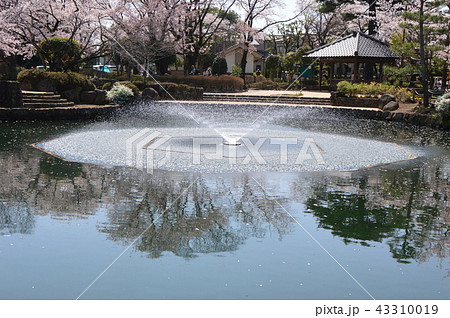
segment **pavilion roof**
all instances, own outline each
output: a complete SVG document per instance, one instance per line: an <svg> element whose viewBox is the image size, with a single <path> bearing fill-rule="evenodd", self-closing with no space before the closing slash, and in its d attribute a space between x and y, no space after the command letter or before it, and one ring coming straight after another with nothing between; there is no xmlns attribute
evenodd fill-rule
<svg viewBox="0 0 450 318"><path fill-rule="evenodd" d="M395 59L400 57L390 49L386 43L364 33L359 31L339 39L333 42L310 51L306 53L306 57L321 58L337 58L350 57L373 58L380 58Z"/></svg>

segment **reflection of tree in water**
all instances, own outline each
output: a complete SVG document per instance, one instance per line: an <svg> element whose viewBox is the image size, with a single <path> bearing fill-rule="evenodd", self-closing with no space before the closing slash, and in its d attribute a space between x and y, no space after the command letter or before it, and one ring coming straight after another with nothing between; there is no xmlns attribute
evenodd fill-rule
<svg viewBox="0 0 450 318"><path fill-rule="evenodd" d="M331 230L333 234L342 237L345 243L357 242L366 245L370 242L384 242L389 246L394 258L401 262L407 262L411 259L424 261L433 256L444 258L450 257L450 251L449 224L450 220L449 195L449 182L447 172L438 165L433 168L425 167L421 170L414 168L410 170L398 169L380 170L375 173L364 173L356 178L335 178L330 182L322 182L318 185L313 187L313 195L306 201L307 211L314 214L318 218L320 227Z"/></svg>
<svg viewBox="0 0 450 318"><path fill-rule="evenodd" d="M339 191L328 191L326 187L322 186L315 188L314 198L307 199L307 209L320 219L320 226L326 229L330 229L333 234L343 237L345 242L351 242L352 240L365 241L380 241L384 238L392 236L395 229L404 227L407 223L407 219L394 208L387 208L367 209L367 200L364 195L343 193Z"/></svg>
<svg viewBox="0 0 450 318"><path fill-rule="evenodd" d="M34 218L32 213L29 208L25 206L20 204L12 205L8 205L4 203L0 203L0 235L7 235L15 233L26 234L31 234L34 227Z"/></svg>
<svg viewBox="0 0 450 318"><path fill-rule="evenodd" d="M387 170L375 169L353 173L347 177L333 176L329 173L311 175L309 181L301 173L290 198L276 198L284 205L289 200L306 201L307 211L316 214L320 226L329 229L347 242L359 241L364 244L372 242L384 242L389 245L394 257L400 261L413 259L424 261L433 256L449 258L450 190L450 161L444 158L439 161L428 163L409 170L395 166ZM86 218L97 213L98 209L107 210L108 223L99 225L99 230L107 234L109 238L126 244L143 232L183 191L196 178L191 175L160 172L152 176L126 168L108 168L91 165L65 162L28 147L16 151L0 152L0 198L4 203L0 204L0 234L30 233L34 225L34 215L47 215L59 219ZM165 251L171 251L177 255L192 256L198 253L229 251L235 250L250 237L262 237L273 234L281 238L290 230L291 220L276 205L273 200L268 199L257 185L242 174L225 176L202 176L145 234L137 243L136 248L156 258Z"/></svg>
<svg viewBox="0 0 450 318"><path fill-rule="evenodd" d="M250 237L263 237L270 231L274 231L280 238L286 233L290 220L285 216L279 215L272 205L264 201L262 193L257 194L245 175L240 175L224 180L213 176L200 178L191 189L181 196L183 192L195 178L185 174L161 173L150 176L133 169L123 168L107 168L91 165L65 162L30 148L26 151L3 153L0 159L0 167L4 172L0 177L0 197L8 202L0 211L0 228L9 233L29 233L34 225L34 215L49 215L53 218L64 220L75 218L85 218L95 214L101 208L108 211L109 223L100 225L100 230L108 234L112 240L128 242L136 237L173 203L172 207L162 215L136 245L137 249L156 257L165 251L171 251L178 255L190 256L196 253L218 252L235 250Z"/></svg>
<svg viewBox="0 0 450 318"><path fill-rule="evenodd" d="M235 250L250 237L263 237L268 233L273 231L281 238L289 229L289 225L292 221L288 216L275 209L275 205L265 199L263 194L257 195L251 186L256 187L245 176L241 178L233 178L231 186L227 181L213 178L209 179L203 177L197 180L191 190L183 192L195 178L191 177L185 177L180 180L155 177L148 180L149 183L140 195L136 205L128 205L108 214L110 221L102 226L100 230L109 234L110 239L130 242L148 228L136 244L136 249L143 252L147 252L152 257L158 257L165 251L170 251L177 255L185 257L191 257L198 253L222 252Z"/></svg>

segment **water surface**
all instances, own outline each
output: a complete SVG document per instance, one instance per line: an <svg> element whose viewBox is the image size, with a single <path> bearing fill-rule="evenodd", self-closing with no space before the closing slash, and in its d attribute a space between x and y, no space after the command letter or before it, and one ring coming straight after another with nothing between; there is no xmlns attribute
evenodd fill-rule
<svg viewBox="0 0 450 318"><path fill-rule="evenodd" d="M194 123L178 105L145 105L111 119L94 123L0 123L0 299L76 299L101 272L137 238L135 244L83 295L81 299L371 299L369 294L378 299L450 299L450 205L450 163L448 134L417 127L339 117L320 111L304 111L294 108L273 109L258 122L262 128L272 125L396 143L423 150L424 154L415 160L349 172L266 172L204 173L155 170L153 174L131 168L64 161L34 148L31 144L80 132L149 127L196 127ZM249 124L260 107L192 105L187 107L205 125L230 123ZM333 256L367 291L363 290L327 253Z"/></svg>

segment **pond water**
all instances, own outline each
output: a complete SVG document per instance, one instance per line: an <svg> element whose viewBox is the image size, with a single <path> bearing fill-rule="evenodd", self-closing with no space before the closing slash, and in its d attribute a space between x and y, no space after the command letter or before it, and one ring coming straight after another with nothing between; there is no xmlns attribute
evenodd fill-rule
<svg viewBox="0 0 450 318"><path fill-rule="evenodd" d="M273 107L258 119L257 129L285 129L289 131L308 131L311 136L325 134L334 136L339 140L350 138L396 144L414 153L415 159L349 171L264 171L253 169L219 172L190 169L156 170L151 173L124 165L79 160L72 163L35 148L33 144L83 133L101 133L144 128L192 128L198 125L187 113L191 112L202 127L248 127L262 110L262 106L240 106L158 103L138 106L117 116L97 122L70 122L0 123L0 299L76 299L81 295L80 299L372 299L450 299L450 137L448 133L398 124L339 117L324 110ZM371 155L357 143L348 149L355 157ZM113 265L89 288L90 284L116 259Z"/></svg>

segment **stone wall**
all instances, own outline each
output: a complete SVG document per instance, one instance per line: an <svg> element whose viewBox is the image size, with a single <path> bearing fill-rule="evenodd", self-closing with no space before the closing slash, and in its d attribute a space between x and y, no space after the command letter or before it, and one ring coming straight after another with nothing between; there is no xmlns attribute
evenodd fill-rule
<svg viewBox="0 0 450 318"><path fill-rule="evenodd" d="M377 98L367 98L349 97L345 97L341 96L340 97L338 93L332 93L330 99L331 105L336 106L362 107L374 108L378 108L379 103Z"/></svg>
<svg viewBox="0 0 450 318"><path fill-rule="evenodd" d="M13 81L0 81L0 107L7 108L19 108L23 106L22 93L19 82Z"/></svg>
<svg viewBox="0 0 450 318"><path fill-rule="evenodd" d="M105 106L83 107L56 108L48 109L29 109L25 108L17 109L0 109L0 120L76 120L99 119L110 116L120 110L120 107L115 105L107 105Z"/></svg>

